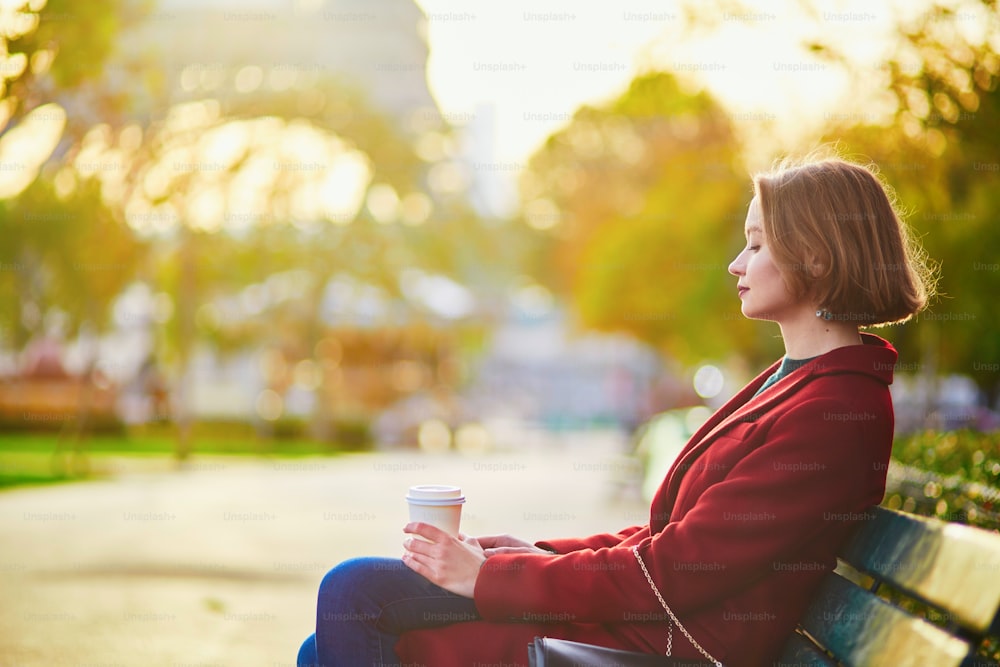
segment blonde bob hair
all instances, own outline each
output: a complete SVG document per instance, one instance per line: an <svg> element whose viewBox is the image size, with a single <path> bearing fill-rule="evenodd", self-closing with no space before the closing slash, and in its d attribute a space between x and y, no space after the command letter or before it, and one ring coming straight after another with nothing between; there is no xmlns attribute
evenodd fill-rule
<svg viewBox="0 0 1000 667"><path fill-rule="evenodd" d="M756 174L753 179L755 193L761 207L765 238L788 289L797 298L810 298L833 319L850 321L862 326L879 326L905 321L924 308L933 291L933 273L922 250L914 243L893 204L891 190L885 187L872 169L839 158L807 159L798 162L784 161L769 172Z"/></svg>

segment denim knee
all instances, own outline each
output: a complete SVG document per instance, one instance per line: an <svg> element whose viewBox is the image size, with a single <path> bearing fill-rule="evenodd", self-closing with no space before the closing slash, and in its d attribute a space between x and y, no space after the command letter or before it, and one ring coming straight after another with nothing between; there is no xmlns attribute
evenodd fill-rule
<svg viewBox="0 0 1000 667"><path fill-rule="evenodd" d="M372 584L385 578L387 572L407 568L400 560L384 558L363 557L346 560L327 572L320 585L318 610L328 616L320 620L348 621L353 620L372 620L364 616L365 608L371 600ZM359 614L355 617L347 616L351 614Z"/></svg>
<svg viewBox="0 0 1000 667"><path fill-rule="evenodd" d="M306 639L301 646L297 658L296 663L297 667L323 667L318 664L318 660L315 635L313 634Z"/></svg>

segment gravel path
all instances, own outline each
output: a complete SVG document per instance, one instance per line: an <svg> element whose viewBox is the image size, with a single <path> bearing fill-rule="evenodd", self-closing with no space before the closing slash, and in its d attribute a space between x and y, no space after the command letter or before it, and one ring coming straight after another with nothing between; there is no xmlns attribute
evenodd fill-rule
<svg viewBox="0 0 1000 667"><path fill-rule="evenodd" d="M556 442L529 451L500 453L474 458L453 454L388 453L277 461L201 457L184 470L157 469L156 463L137 470L133 461L110 480L7 491L0 494L0 666L145 667L292 666L299 643L312 630L317 585L328 568L345 558L362 555L399 556L407 514L403 496L411 483L460 483L468 499L463 511L463 530L469 534L510 533L529 539L604 532L647 521L645 504L617 491L613 481L624 473L620 444L609 438L593 437Z"/></svg>

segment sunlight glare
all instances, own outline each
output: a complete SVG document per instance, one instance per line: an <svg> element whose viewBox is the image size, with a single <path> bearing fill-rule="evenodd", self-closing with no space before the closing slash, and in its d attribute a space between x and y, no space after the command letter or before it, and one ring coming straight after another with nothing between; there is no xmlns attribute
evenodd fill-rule
<svg viewBox="0 0 1000 667"><path fill-rule="evenodd" d="M157 200L165 197L169 194L170 184L170 175L165 165L157 162L147 169L142 180L142 189L146 196L151 200Z"/></svg>
<svg viewBox="0 0 1000 667"><path fill-rule="evenodd" d="M61 200L65 200L75 192L77 183L75 174L72 168L68 167L62 167L56 174L53 180L56 196Z"/></svg>
<svg viewBox="0 0 1000 667"><path fill-rule="evenodd" d="M15 99L7 98L0 101L0 130L6 127L7 124L10 120L15 109Z"/></svg>
<svg viewBox="0 0 1000 667"><path fill-rule="evenodd" d="M2 13L2 22L0 22L0 29L7 40L15 40L35 31L40 21L38 14L30 12L16 11L12 12L6 11Z"/></svg>
<svg viewBox="0 0 1000 667"><path fill-rule="evenodd" d="M400 211L402 223L409 226L417 226L423 224L430 216L433 209L432 199L422 192L411 192L404 197L401 201Z"/></svg>
<svg viewBox="0 0 1000 667"><path fill-rule="evenodd" d="M295 187L290 196L290 211L293 218L300 221L314 220L321 215L320 199L319 194L320 184L311 179L302 181Z"/></svg>
<svg viewBox="0 0 1000 667"><path fill-rule="evenodd" d="M165 130L168 136L177 136L188 132L205 128L218 118L220 113L220 106L217 101L208 99L179 104L171 108L167 116L165 124Z"/></svg>
<svg viewBox="0 0 1000 667"><path fill-rule="evenodd" d="M30 61L30 65L32 73L37 76L43 76L48 73L55 58L55 52L50 49L41 49L32 54Z"/></svg>
<svg viewBox="0 0 1000 667"><path fill-rule="evenodd" d="M263 82L263 70L258 65L247 65L239 70L236 75L234 83L236 91L244 94L256 91Z"/></svg>
<svg viewBox="0 0 1000 667"><path fill-rule="evenodd" d="M380 183L371 186L368 192L366 203L367 208L375 221L381 224L389 224L395 222L399 216L399 198L395 190L391 185Z"/></svg>
<svg viewBox="0 0 1000 667"><path fill-rule="evenodd" d="M356 151L349 151L335 156L328 165L321 189L320 197L324 216L332 222L339 224L349 224L356 216L362 205L367 188L374 173L365 155Z"/></svg>
<svg viewBox="0 0 1000 667"><path fill-rule="evenodd" d="M190 197L187 209L187 217L192 227L209 232L218 231L222 226L224 220L225 206L225 199L217 186L209 186Z"/></svg>
<svg viewBox="0 0 1000 667"><path fill-rule="evenodd" d="M63 135L67 117L62 107L54 103L39 106L26 114L19 124L6 132L0 139L0 199L17 196L34 181L42 164L51 156Z"/></svg>
<svg viewBox="0 0 1000 667"><path fill-rule="evenodd" d="M137 123L132 123L127 125L120 131L118 145L126 153L131 153L139 149L142 145L143 131L142 127Z"/></svg>
<svg viewBox="0 0 1000 667"><path fill-rule="evenodd" d="M207 132L201 137L200 146L201 158L208 164L216 164L223 169L230 169L245 152L250 140L250 133L246 122L240 121L233 121L224 124Z"/></svg>

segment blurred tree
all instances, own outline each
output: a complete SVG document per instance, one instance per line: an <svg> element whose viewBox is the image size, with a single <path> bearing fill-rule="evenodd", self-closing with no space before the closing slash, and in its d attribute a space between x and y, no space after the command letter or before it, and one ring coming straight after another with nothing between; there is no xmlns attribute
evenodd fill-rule
<svg viewBox="0 0 1000 667"><path fill-rule="evenodd" d="M305 263L317 273L310 282L311 306L295 311L305 316L306 349L312 349L322 333L315 324L326 279L347 265L373 273L384 266L377 252L391 234L387 227L361 215L369 188L378 186L390 209L399 198L396 189L385 183L373 183L374 174L384 175L352 141L322 126L322 118L282 117L282 113L295 114L299 106L281 96L255 100L247 109L225 108L216 100L200 100L172 106L164 118L142 130L138 145L128 151L128 127L116 134L99 127L89 133L72 157L81 178L96 180L103 192L142 235L160 239L158 280L175 305L174 316L163 330L163 357L173 371L178 458L185 459L191 448L193 376L190 364L195 342L210 328L211 317L198 317L211 302L316 255L308 250L319 235L339 251L332 257ZM417 170L399 175L406 162L406 143L375 121L360 126L382 134L382 142L366 137L390 158L395 183L415 190ZM275 234L256 234L259 229L288 225L312 238L297 244L261 245L259 240L280 238ZM269 345L285 323L272 319L255 343ZM353 236L350 255L338 246ZM351 115L370 115L356 106ZM118 169L104 169L100 166L118 163ZM240 238L251 241L241 249Z"/></svg>
<svg viewBox="0 0 1000 667"><path fill-rule="evenodd" d="M7 240L0 249L0 334L6 334L15 350L43 329L47 315L58 313L68 335L85 328L96 334L106 326L109 305L133 272L140 248L120 218L107 208L94 187L58 195L50 177L36 178L69 127L70 141L82 131L79 119L68 119L63 106L69 98L86 96L99 114L123 110L123 101L97 85L119 29L143 12L148 3L125 0L96 0L82 4L68 0L28 0L6 4L0 14L4 60L0 84L0 163L5 164L0 180L0 235ZM90 416L96 348L90 350L80 404L71 428L76 466L84 465L81 444ZM60 466L64 442L61 438L55 461Z"/></svg>
<svg viewBox="0 0 1000 667"><path fill-rule="evenodd" d="M2 284L7 292L0 318L0 326L14 334L14 341L23 341L40 330L45 312L57 310L64 316L65 335L72 337L83 328L89 328L93 334L105 330L110 323L110 304L135 274L141 255L141 245L121 218L105 205L93 184L86 184L69 196L58 197L50 180L41 177L16 199L8 202L0 222L4 236L10 242L3 245L4 253L10 252L14 269Z"/></svg>
<svg viewBox="0 0 1000 667"><path fill-rule="evenodd" d="M960 373L972 377L995 409L1000 398L1000 311L995 306L1000 289L1000 90L1000 6L992 0L951 3L936 2L913 19L899 19L896 28L897 45L879 70L884 78L884 95L891 111L884 123L828 129L827 139L839 140L846 149L872 158L896 190L930 256L940 264L939 298L919 320L900 329L900 337L921 339L922 344L904 346L922 350L921 366L929 378L941 373ZM871 63L858 63L831 45L821 44L814 47L848 71L872 70Z"/></svg>
<svg viewBox="0 0 1000 667"><path fill-rule="evenodd" d="M743 242L743 222L752 187L739 159L739 146L726 114L706 92L685 92L671 74L655 73L637 77L625 94L605 106L580 108L566 128L551 136L531 160L521 183L525 223L546 234L551 261L537 267L546 283L569 298L584 326L627 331L660 347L667 355L688 364L738 353L757 363L781 349L761 327L748 322L740 315L734 280L726 268Z"/></svg>
<svg viewBox="0 0 1000 667"><path fill-rule="evenodd" d="M104 113L121 112L125 101L105 93L96 83L104 74L102 67L110 54L118 31L139 18L151 4L143 0L97 0L82 4L67 0L27 0L5 5L3 14L6 66L2 70L0 161L12 161L0 180L0 234L9 241L0 246L0 303L0 330L17 349L41 328L45 311L55 307L67 317L68 334L87 324L99 332L107 322L108 306L134 269L138 247L121 218L108 209L98 190L90 188L60 193L53 180L56 164L36 182L35 177L59 142L70 143L80 129L79 118L69 117L58 103L78 96L101 102L94 107ZM65 127L71 128L68 141L62 138Z"/></svg>
<svg viewBox="0 0 1000 667"><path fill-rule="evenodd" d="M464 201L461 189L435 178L435 169L452 167L447 151L434 160L418 154L416 144L429 138L405 136L387 118L367 106L363 97L326 80L308 89L278 94L250 94L187 102L171 107L165 117L143 129L127 127L116 132L104 126L93 129L71 155L79 179L99 181L102 194L120 208L141 235L159 239L160 288L172 295L176 315L164 330L165 358L174 370L180 408L177 417L182 433L191 424L183 408L190 390L189 361L195 340L208 334L224 345L238 341L274 346L293 329L300 337L297 347L312 353L325 331L319 316L326 288L333 276L348 275L393 297L402 295L407 268L450 275L460 280L506 259ZM246 325L212 333L214 300L232 297L249 285L265 283L276 273L304 271L296 306L261 314L263 326ZM444 143L446 129L440 127L430 139ZM178 452L183 457L188 450L183 433ZM317 422L329 415L317 410Z"/></svg>
<svg viewBox="0 0 1000 667"><path fill-rule="evenodd" d="M103 77L103 65L112 51L117 33L144 14L152 4L146 0L98 0L82 3L65 0L26 0L6 4L0 17L4 29L0 38L6 58L0 81L0 161L12 161L5 174L0 200L0 235L9 241L0 246L0 262L5 270L0 271L0 329L18 349L37 330L47 309L55 306L68 316L70 333L86 322L99 329L106 323L107 307L129 274L137 247L120 218L116 220L95 189L81 191L72 197L57 197L50 173L39 182L34 181L38 170L59 142L65 126L79 131L78 119L69 118L55 102L82 95L102 102L96 107L105 113L122 110L123 101L114 99L95 83ZM100 263L119 266L121 270L87 271ZM36 154L28 161L25 154Z"/></svg>
<svg viewBox="0 0 1000 667"><path fill-rule="evenodd" d="M3 191L23 196L0 205L0 231L13 243L0 245L1 328L18 348L40 326L46 312L57 308L69 318L69 334L86 328L99 332L107 322L107 304L135 274L140 251L154 250L159 285L173 296L174 314L164 331L167 355L183 388L195 339L213 335L211 302L284 271L305 270L309 287L299 305L266 322L273 337L292 319L309 351L321 337L320 304L329 278L343 272L399 296L408 267L470 280L507 272L512 252L501 248L465 202L463 180L448 129L427 119L419 136L409 135L368 105L364 95L331 79L275 94L247 93L170 105L174 90L159 69L124 61L114 47L122 31L148 14L153 0L26 0L13 7L15 23L5 29L8 49L24 67L4 66L6 95L0 115L23 127L44 111L59 124L39 165L58 147L39 181L28 187L34 176ZM260 343L259 331L246 331L242 340ZM231 345L240 339L217 336L218 343Z"/></svg>
<svg viewBox="0 0 1000 667"><path fill-rule="evenodd" d="M127 111L128 96L105 85L110 78L105 67L114 51L118 35L146 17L154 6L153 0L90 0L83 2L72 0L16 0L4 7L11 11L10 20L28 30L7 31L7 51L12 54L23 54L26 66L19 74L8 81L5 99L11 118L15 121L33 108L52 101L76 100L78 112L69 119L70 135L80 136L91 124L108 120ZM142 72L142 64L138 62L125 63L127 69L117 75Z"/></svg>
<svg viewBox="0 0 1000 667"><path fill-rule="evenodd" d="M43 177L36 180L17 198L3 203L0 231L6 242L0 246L0 256L11 255L10 271L0 271L0 329L9 334L14 349L19 349L32 337L44 334L76 339L89 345L83 349L85 366L80 374L82 391L74 408L74 418L64 423L52 464L62 472L87 473L88 466L84 450L84 440L93 418L94 398L97 387L106 381L98 367L98 336L109 328L111 304L135 274L143 253L143 247L127 227L123 219L104 204L96 187L86 184L69 195L58 196L51 181ZM65 456L69 448L73 456Z"/></svg>

